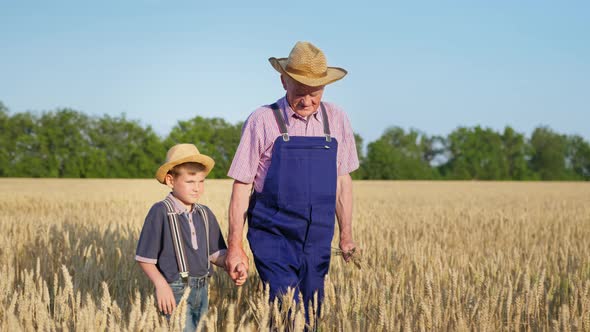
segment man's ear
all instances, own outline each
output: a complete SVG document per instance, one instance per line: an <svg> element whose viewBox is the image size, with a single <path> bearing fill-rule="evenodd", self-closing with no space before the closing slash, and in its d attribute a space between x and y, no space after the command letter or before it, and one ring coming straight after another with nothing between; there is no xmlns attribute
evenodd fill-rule
<svg viewBox="0 0 590 332"><path fill-rule="evenodd" d="M283 74L281 74L280 79L281 77L281 82L283 86L284 89L287 90L286 80Z"/></svg>
<svg viewBox="0 0 590 332"><path fill-rule="evenodd" d="M165 177L165 183L169 188L173 189L174 185L174 176L172 174L168 173L167 173Z"/></svg>

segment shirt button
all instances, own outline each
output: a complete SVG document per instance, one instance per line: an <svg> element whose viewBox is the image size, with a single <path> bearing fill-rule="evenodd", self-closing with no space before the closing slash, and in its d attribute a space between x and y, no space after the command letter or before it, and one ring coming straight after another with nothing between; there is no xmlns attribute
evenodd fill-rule
<svg viewBox="0 0 590 332"><path fill-rule="evenodd" d="M192 232L192 235L195 235L195 232Z"/></svg>

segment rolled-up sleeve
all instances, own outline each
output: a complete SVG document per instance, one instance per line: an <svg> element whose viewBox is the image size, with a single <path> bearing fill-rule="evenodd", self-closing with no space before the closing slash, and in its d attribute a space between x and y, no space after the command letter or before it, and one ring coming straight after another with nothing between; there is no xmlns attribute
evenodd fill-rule
<svg viewBox="0 0 590 332"><path fill-rule="evenodd" d="M135 260L141 262L156 264L158 260L158 255L162 245L162 228L164 224L164 220L166 217L164 208L157 203L153 205L145 219L144 223L137 246Z"/></svg>
<svg viewBox="0 0 590 332"><path fill-rule="evenodd" d="M340 112L341 117L342 135L341 141L338 147L337 164L338 176L340 176L348 174L359 168L359 163L354 134L349 120L345 112L341 111Z"/></svg>
<svg viewBox="0 0 590 332"><path fill-rule="evenodd" d="M254 180L263 150L263 131L264 129L260 122L260 117L258 111L251 114L243 125L241 139L228 172L228 176L238 181L245 183L252 183Z"/></svg>

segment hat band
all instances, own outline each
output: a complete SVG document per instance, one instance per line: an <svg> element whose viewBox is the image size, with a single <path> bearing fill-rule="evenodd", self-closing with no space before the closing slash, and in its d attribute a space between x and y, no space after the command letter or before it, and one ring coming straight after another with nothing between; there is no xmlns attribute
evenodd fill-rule
<svg viewBox="0 0 590 332"><path fill-rule="evenodd" d="M304 76L311 78L322 78L327 76L328 74L327 70L323 72L318 74L293 68L288 65L287 65L285 69L288 73L291 73Z"/></svg>

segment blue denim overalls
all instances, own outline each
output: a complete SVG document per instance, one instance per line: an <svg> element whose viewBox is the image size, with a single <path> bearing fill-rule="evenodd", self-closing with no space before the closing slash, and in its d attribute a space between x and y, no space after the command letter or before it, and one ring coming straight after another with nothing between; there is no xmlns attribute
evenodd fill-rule
<svg viewBox="0 0 590 332"><path fill-rule="evenodd" d="M262 281L270 285L271 300L285 293L288 287L295 288L302 293L306 305L312 298L317 291L319 301L323 300L324 278L329 269L331 250L331 242L334 232L337 177L337 141L330 136L327 114L323 104L321 106L325 137L288 136L283 113L276 103L271 106L282 134L274 142L270 167L261 193L254 192L251 197L248 210L249 227L247 237L254 256L255 264Z"/></svg>

